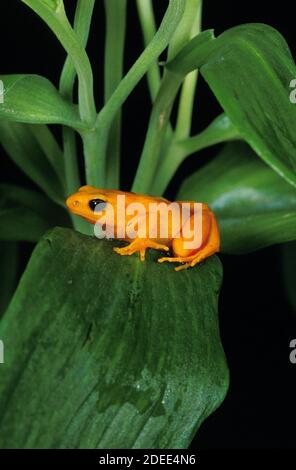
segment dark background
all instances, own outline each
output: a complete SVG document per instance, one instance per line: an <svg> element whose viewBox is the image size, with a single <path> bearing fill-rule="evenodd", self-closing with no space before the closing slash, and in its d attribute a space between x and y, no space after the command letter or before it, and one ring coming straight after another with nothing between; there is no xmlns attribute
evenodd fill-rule
<svg viewBox="0 0 296 470"><path fill-rule="evenodd" d="M282 276L281 247L275 246L256 253L238 257L221 255L224 268L224 281L220 301L220 315L221 335L230 370L231 383L228 395L221 407L203 424L191 448L295 448L296 405L295 401L296 379L296 366L289 362L290 340L296 337L296 313L290 308L285 295ZM65 57L64 51L46 26L25 6L18 0L2 0L0 20L1 50L1 74L12 73L35 73L46 76L57 86L60 71ZM292 2L285 0L279 3L258 1L239 2L235 0L205 0L203 12L203 29L214 28L217 35L231 26L248 22L261 22L269 24L277 29L285 36L295 58L296 54L295 16L292 11ZM123 123L122 188L129 189L136 167L136 163L142 147L150 111L150 102L145 79L141 81L124 106ZM97 0L88 49L94 68L96 95L98 106L102 105L103 69L104 15L101 0ZM205 84L200 79L193 123L193 133L203 129L221 110ZM128 20L125 65L127 71L142 50L142 40L134 0L128 0ZM214 155L220 147L204 151L198 158L192 156L181 166L166 195L173 197L184 177ZM9 159L2 155L0 182L16 183L30 187L35 187ZM31 244L21 243L22 267L24 267L32 248ZM155 0L156 16L160 19L167 5L167 0ZM64 0L71 18L73 14L74 0Z"/></svg>

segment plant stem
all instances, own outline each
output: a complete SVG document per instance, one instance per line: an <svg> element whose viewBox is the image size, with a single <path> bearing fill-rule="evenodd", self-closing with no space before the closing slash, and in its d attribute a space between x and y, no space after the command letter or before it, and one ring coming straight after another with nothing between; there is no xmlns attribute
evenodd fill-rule
<svg viewBox="0 0 296 470"><path fill-rule="evenodd" d="M62 131L66 181L67 194L71 194L76 191L81 186L81 182L79 172L75 131L68 127L64 126ZM74 30L83 48L85 48L88 40L92 15L94 6L94 0L78 0L75 13L74 24ZM60 79L60 92L66 99L73 100L73 90L76 77L76 70L70 56L68 55L64 64ZM83 233L87 233L88 231L84 220L71 214L73 225L76 229Z"/></svg>
<svg viewBox="0 0 296 470"><path fill-rule="evenodd" d="M158 94L155 101L152 111L147 132L144 146L134 182L132 190L136 192L149 192L150 188L152 187L154 175L156 171L158 163L158 159L162 145L166 136L167 126L170 116L174 100L182 81L182 77L171 72L167 72L163 80Z"/></svg>
<svg viewBox="0 0 296 470"><path fill-rule="evenodd" d="M84 152L85 158L85 166L86 178L87 184L100 188L106 187L106 171L105 158L99 159L98 158L100 148L103 146L105 151L107 150L108 138L109 133L102 125L97 131L92 130L88 132L86 132L82 135ZM111 128L109 126L108 130Z"/></svg>
<svg viewBox="0 0 296 470"><path fill-rule="evenodd" d="M154 186L153 181L158 170L159 162L159 157L164 146L164 140L167 136L166 131L172 107L178 90L183 78L166 70L160 89L153 107L145 142L139 165L133 186L134 192L151 192ZM168 54L168 58L170 61L191 38L191 34L195 33L197 29L196 24L196 18L199 14L201 0L187 0L183 16L170 42ZM189 98L193 101L196 80L191 79L187 82L184 96L188 102ZM186 107L186 128L189 120L191 123L191 112L189 113ZM174 134L169 133L168 139L174 140ZM183 103L183 111L184 113L185 103ZM181 128L179 119L179 129ZM165 142L165 147L167 147L167 142Z"/></svg>
<svg viewBox="0 0 296 470"><path fill-rule="evenodd" d="M198 71L193 71L186 76L182 85L179 104L178 110L176 127L175 132L175 138L178 139L185 138L189 136L191 128L192 116L193 107L198 75ZM192 5L198 10L191 13L196 16L192 26L191 32L188 39L190 39L199 34L201 30L201 20L202 4L202 0L197 1L199 2L193 2Z"/></svg>
<svg viewBox="0 0 296 470"><path fill-rule="evenodd" d="M85 49L88 40L90 28L91 20L93 12L95 0L77 0L77 4L75 12L74 23L73 28L82 47ZM64 64L60 79L60 91L63 96L71 101L73 98L73 88L77 73L73 62L70 56L68 55Z"/></svg>
<svg viewBox="0 0 296 470"><path fill-rule="evenodd" d="M153 38L156 32L156 27L154 15L153 8L152 0L137 0L137 8L142 30L144 41L145 46L147 46ZM148 85L152 102L153 102L159 89L161 80L159 67L156 60L150 67L147 72L147 77Z"/></svg>
<svg viewBox="0 0 296 470"><path fill-rule="evenodd" d="M238 131L227 116L225 114L221 114L221 115L214 119L210 125L203 131L195 136L176 142L176 143L182 150L184 158L204 148L220 143L228 141L237 140L241 138L241 137Z"/></svg>
<svg viewBox="0 0 296 470"><path fill-rule="evenodd" d="M192 116L193 107L198 75L198 71L193 71L186 76L183 82L180 95L175 132L172 136L170 144L166 144L166 150L163 154L163 158L159 165L158 171L155 177L151 190L155 194L163 194L168 184L184 158L182 148L174 143L180 139L184 139L189 136L191 128ZM201 29L201 22L202 0L188 0L183 18L175 35L172 40L169 50L169 60L176 56L182 47L191 39L200 33Z"/></svg>
<svg viewBox="0 0 296 470"><path fill-rule="evenodd" d="M76 141L75 132L71 129L67 127L63 127L63 145L65 164L66 181L67 193L70 194L76 191L81 185L77 157ZM83 48L86 46L89 34L90 26L94 5L94 0L78 0L75 13L74 24L74 30ZM76 70L70 56L68 55L64 64L60 79L60 92L66 99L73 100L73 91L76 75Z"/></svg>
<svg viewBox="0 0 296 470"><path fill-rule="evenodd" d="M101 181L106 183L106 152L110 127L119 109L140 80L155 61L167 46L169 41L182 17L186 1L184 0L170 0L169 6L158 30L153 39L140 56L122 80L104 107L99 113L96 121L97 139L93 141L97 144L96 148L93 148L88 167L88 173L90 180L94 185L99 185ZM91 145L88 145L90 151Z"/></svg>
<svg viewBox="0 0 296 470"><path fill-rule="evenodd" d="M171 142L167 151L168 158L164 158L156 175L153 186L153 194L159 195L163 194L172 178L180 165L188 156L203 149L220 143L239 139L240 135L229 119L225 114L223 114L216 118L205 130L193 137L178 141Z"/></svg>
<svg viewBox="0 0 296 470"><path fill-rule="evenodd" d="M96 111L93 93L93 78L91 66L87 55L76 34L72 28L65 13L64 5L62 1L52 2L52 5L41 0L21 0L41 17L55 34L72 60L78 76L79 82L79 108L81 119L91 127L96 119ZM82 0L81 5L91 5L92 0Z"/></svg>
<svg viewBox="0 0 296 470"><path fill-rule="evenodd" d="M105 103L107 103L110 97L122 79L123 71L123 65L126 23L126 14L127 0L105 0L106 24L105 58L104 77L104 95ZM107 186L113 188L119 188L120 170L121 131L121 109L119 109L110 130L108 141L107 156Z"/></svg>

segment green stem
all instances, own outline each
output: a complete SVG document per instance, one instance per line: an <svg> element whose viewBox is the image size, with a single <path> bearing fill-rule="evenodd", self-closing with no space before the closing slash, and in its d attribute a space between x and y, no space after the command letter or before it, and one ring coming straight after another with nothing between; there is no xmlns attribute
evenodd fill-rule
<svg viewBox="0 0 296 470"><path fill-rule="evenodd" d="M170 0L169 6L158 30L153 39L143 52L129 71L122 80L106 104L100 112L96 121L97 137L95 141L97 145L89 155L89 169L88 173L91 184L98 185L101 181L106 183L106 152L110 127L119 109L140 80L155 61L167 46L176 28L182 17L186 0Z"/></svg>
<svg viewBox="0 0 296 470"><path fill-rule="evenodd" d="M184 139L189 136L191 128L193 107L198 75L198 71L193 71L186 76L183 82L180 95L175 132L171 138L171 142L165 146L166 150L163 152L163 156L158 168L151 190L155 194L163 194L168 184L184 158L182 146L180 147L174 143L180 139ZM191 39L200 33L201 29L201 20L202 0L188 0L183 18L176 33L173 38L169 50L169 60L176 56L182 47Z"/></svg>
<svg viewBox="0 0 296 470"><path fill-rule="evenodd" d="M76 140L76 136L75 132L71 129L67 127L63 127L62 133L63 141L64 158L65 166L66 179L67 191L67 196L77 191L81 184L78 165L77 158ZM70 215L72 222L74 228L78 231L82 233L89 234L91 233L89 225L86 221L79 217L71 213Z"/></svg>
<svg viewBox="0 0 296 470"><path fill-rule="evenodd" d="M167 71L164 77L152 111L147 134L140 162L132 189L137 192L151 192L154 185L153 181L160 165L159 159L164 145L164 141L166 137L173 140L175 134L170 133L166 136L166 130L172 107L178 90L183 78ZM187 0L183 16L170 42L168 54L168 60L172 59L190 39L192 34L196 34L196 19L200 14L201 0ZM187 82L183 97L187 99L187 105L189 96L193 100L196 80L191 79L189 91L189 82ZM186 112L186 122L184 126L188 127L188 120L191 124L191 113L184 109L185 105L183 100L182 112ZM179 131L181 128L179 116ZM164 146L167 147L167 141Z"/></svg>
<svg viewBox="0 0 296 470"><path fill-rule="evenodd" d="M79 172L75 131L65 126L62 132L66 182L67 194L71 194L76 191L81 186L81 182ZM85 48L88 40L92 15L94 6L94 0L78 0L75 13L74 24L74 30L83 48ZM72 60L68 54L60 78L60 92L66 99L73 100L73 89L77 73ZM87 233L86 224L84 220L71 214L73 226L82 233Z"/></svg>
<svg viewBox="0 0 296 470"><path fill-rule="evenodd" d="M122 79L123 71L123 65L126 23L126 14L127 0L105 0L106 24L105 58L104 77L104 93L105 103L107 103L112 94ZM107 156L107 186L113 188L119 188L120 170L121 129L121 110L119 109L110 130L108 141Z"/></svg>
<svg viewBox="0 0 296 470"><path fill-rule="evenodd" d="M140 20L144 41L146 47L152 39L156 32L156 28L153 7L152 0L137 0L138 15ZM147 71L147 76L148 86L151 98L152 103L154 102L157 94L161 85L161 81L160 70L156 60ZM168 124L167 133L167 137L170 138L173 132L172 128L170 124Z"/></svg>
<svg viewBox="0 0 296 470"><path fill-rule="evenodd" d="M158 94L155 101L152 111L147 132L144 146L134 182L132 190L136 192L141 192L145 193L149 191L153 184L153 179L158 165L160 150L166 136L167 127L170 117L172 106L183 78L171 72L167 72L163 80Z"/></svg>
<svg viewBox="0 0 296 470"><path fill-rule="evenodd" d="M85 164L86 180L87 184L100 188L103 188L107 186L106 179L106 172L105 159L98 159L99 151L103 144L105 150L107 149L108 139L109 134L103 126L96 131L92 130L83 134L82 135L83 145L85 160ZM98 163L103 164L98 166ZM109 126L108 130L111 128Z"/></svg>
<svg viewBox="0 0 296 470"><path fill-rule="evenodd" d="M78 39L80 44L85 49L88 40L90 28L91 20L93 12L95 0L77 0L77 3L74 20L74 25L73 27ZM73 97L73 89L77 73L74 65L73 61L69 55L68 55L64 64L60 79L60 93L66 98L72 101Z"/></svg>
<svg viewBox="0 0 296 470"><path fill-rule="evenodd" d="M93 93L93 78L91 66L87 55L76 34L72 28L65 13L64 5L62 0L49 3L42 0L21 0L41 17L55 34L71 59L77 72L79 83L79 108L81 119L92 127L96 117L96 111ZM82 3L88 4L92 0L82 0Z"/></svg>
<svg viewBox="0 0 296 470"><path fill-rule="evenodd" d="M164 158L156 175L153 186L153 194L158 195L163 194L172 178L180 165L188 156L210 146L225 142L239 139L240 135L229 119L224 113L215 119L205 130L193 137L178 141L174 141L168 146L167 155L169 158Z"/></svg>
<svg viewBox="0 0 296 470"><path fill-rule="evenodd" d="M179 103L175 133L175 139L187 138L190 134L191 128L193 107L198 75L198 71L193 71L186 76L182 85ZM201 30L201 22L202 0L198 1L193 1L191 5L192 12L193 18L195 14L195 17L188 40L199 34Z"/></svg>
<svg viewBox="0 0 296 470"><path fill-rule="evenodd" d="M63 131L63 145L65 164L66 181L67 193L70 194L76 191L81 185L77 156L76 139L74 130L64 126ZM91 21L94 5L94 0L78 0L75 13L74 24L74 30L83 48L85 48L88 40ZM73 100L73 89L77 73L72 60L70 56L68 55L64 64L60 79L60 92L66 99Z"/></svg>
<svg viewBox="0 0 296 470"><path fill-rule="evenodd" d="M137 0L137 8L142 30L144 41L145 47L149 44L153 38L156 32L156 27L154 15L153 8L152 0ZM147 72L147 80L152 102L153 102L156 96L160 86L161 80L159 67L156 60L150 67Z"/></svg>
<svg viewBox="0 0 296 470"><path fill-rule="evenodd" d="M184 158L204 148L217 144L228 141L237 140L241 138L240 134L236 128L229 119L227 115L223 114L214 119L210 125L203 131L195 136L182 140L176 143L182 150Z"/></svg>

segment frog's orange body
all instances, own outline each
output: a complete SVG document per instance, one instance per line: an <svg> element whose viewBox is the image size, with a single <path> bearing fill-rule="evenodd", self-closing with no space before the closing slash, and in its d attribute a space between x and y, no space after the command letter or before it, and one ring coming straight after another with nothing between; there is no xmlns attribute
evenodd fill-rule
<svg viewBox="0 0 296 470"><path fill-rule="evenodd" d="M195 203L191 201L186 203L189 207L188 217L182 221L181 230L176 234L174 230L175 215L174 211L169 213L167 224L167 232L165 238L161 229L162 220L159 216L155 218L155 212L151 212L151 202L169 207L171 202L163 198L149 196L115 190L98 189L91 186L84 186L66 200L68 208L71 212L82 217L92 224L100 223L102 212L107 213L109 207L115 216L112 226L114 237L130 242L126 247L113 249L120 255L130 255L136 252L140 253L141 260L145 260L145 252L147 248L172 252L173 256L159 258L158 262L172 262L185 263L175 269L179 270L192 267L220 250L220 237L217 222L214 214L206 204L201 204L201 223L199 228L200 242L197 248L188 248L187 239L184 238L185 228L195 227L193 223L194 216L193 209ZM126 215L125 218L117 217L122 208L118 203L118 196L124 196L125 209L132 204L138 204L145 209L145 213L136 217L132 214ZM121 235L131 223L135 224L135 218L138 227L143 229L141 237L131 238L127 235ZM149 230L152 214L155 226L152 238ZM95 205L99 203L105 206L99 213L95 209ZM185 201L178 201L174 207L180 206Z"/></svg>

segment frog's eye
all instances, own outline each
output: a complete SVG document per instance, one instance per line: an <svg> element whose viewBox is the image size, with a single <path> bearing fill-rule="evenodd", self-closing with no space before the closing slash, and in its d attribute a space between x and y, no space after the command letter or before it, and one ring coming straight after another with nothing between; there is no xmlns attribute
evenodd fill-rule
<svg viewBox="0 0 296 470"><path fill-rule="evenodd" d="M107 205L106 201L99 199L94 199L90 201L89 202L89 206L92 211L95 211L97 206L100 204L100 208L98 209L103 210L106 206Z"/></svg>

